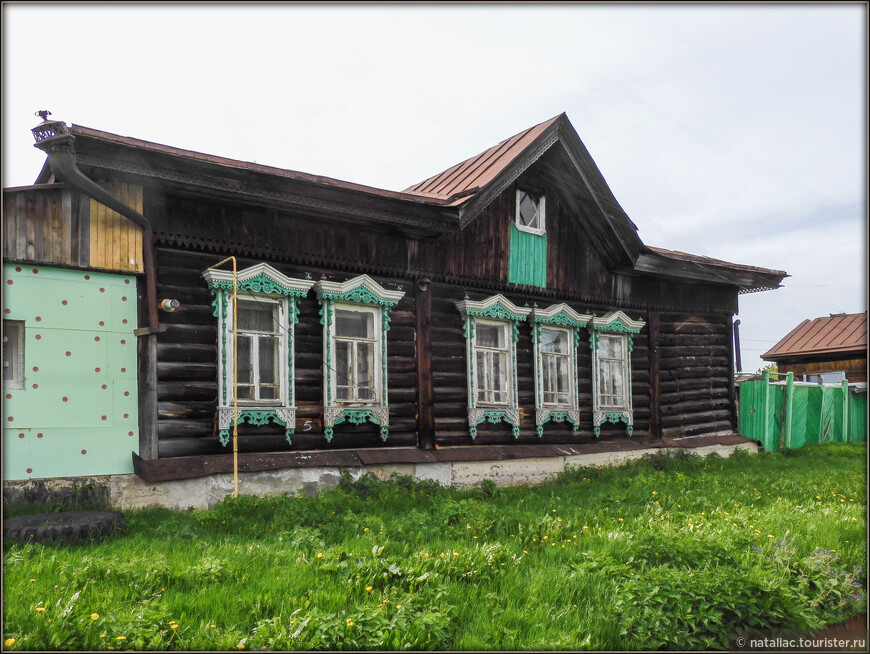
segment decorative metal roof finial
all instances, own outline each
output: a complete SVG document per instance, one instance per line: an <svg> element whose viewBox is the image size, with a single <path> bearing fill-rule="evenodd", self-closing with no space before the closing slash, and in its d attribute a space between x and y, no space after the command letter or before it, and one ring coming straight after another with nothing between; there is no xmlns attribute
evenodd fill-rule
<svg viewBox="0 0 870 654"><path fill-rule="evenodd" d="M43 119L43 121L48 121L48 116L53 115L51 114L53 113L48 110L40 110L36 112L33 114Z"/></svg>

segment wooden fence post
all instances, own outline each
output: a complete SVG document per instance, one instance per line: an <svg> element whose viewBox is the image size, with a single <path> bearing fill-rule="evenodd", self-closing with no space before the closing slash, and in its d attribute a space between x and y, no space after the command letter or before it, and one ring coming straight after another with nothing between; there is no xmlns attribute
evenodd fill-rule
<svg viewBox="0 0 870 654"><path fill-rule="evenodd" d="M849 432L849 407L850 395L848 385L848 379L844 378L841 383L843 391L842 427L842 442L847 443L852 441Z"/></svg>
<svg viewBox="0 0 870 654"><path fill-rule="evenodd" d="M787 375L785 391L784 424L784 443L785 447L792 448L793 409L794 391L794 373L790 371Z"/></svg>
<svg viewBox="0 0 870 654"><path fill-rule="evenodd" d="M766 450L771 451L770 435L769 414L770 377L769 370L762 371L762 386L761 409L763 421L762 426L762 439L763 445Z"/></svg>

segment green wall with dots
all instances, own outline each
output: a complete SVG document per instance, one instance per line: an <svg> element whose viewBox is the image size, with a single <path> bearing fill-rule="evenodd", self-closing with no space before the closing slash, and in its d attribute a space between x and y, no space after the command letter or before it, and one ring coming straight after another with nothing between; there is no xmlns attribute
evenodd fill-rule
<svg viewBox="0 0 870 654"><path fill-rule="evenodd" d="M136 279L132 276L10 264L3 264L3 318L24 323L23 390L4 386L3 479L20 479L133 473L131 452L138 451L137 343L133 331L137 325Z"/></svg>

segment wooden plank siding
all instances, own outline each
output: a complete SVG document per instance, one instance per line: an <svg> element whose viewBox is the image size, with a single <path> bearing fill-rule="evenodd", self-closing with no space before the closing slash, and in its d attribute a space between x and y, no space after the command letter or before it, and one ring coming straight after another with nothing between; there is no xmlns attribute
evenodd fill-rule
<svg viewBox="0 0 870 654"><path fill-rule="evenodd" d="M65 185L57 184L5 190L3 195L4 231L3 254L4 260L69 267L78 267L125 273L143 273L142 230L123 217ZM142 213L143 187L130 184L104 183L103 185L112 195Z"/></svg>

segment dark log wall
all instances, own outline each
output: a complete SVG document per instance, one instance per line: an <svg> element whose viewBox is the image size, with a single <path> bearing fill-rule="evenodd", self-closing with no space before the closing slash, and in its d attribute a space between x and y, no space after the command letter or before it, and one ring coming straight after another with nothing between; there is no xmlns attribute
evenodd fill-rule
<svg viewBox="0 0 870 654"><path fill-rule="evenodd" d="M217 330L211 302L213 298L201 276L203 271L224 258L219 255L163 247L158 249L158 296L178 299L182 306L177 312L160 315L166 331L159 334L157 352L159 457L225 452L215 434L217 359ZM322 437L322 328L319 315L319 305L312 293L300 302L300 321L295 328L295 368L297 411L296 433L291 437L293 449L366 447L383 446L377 426L368 423L356 426L345 423L336 426L331 445ZM391 327L388 333L388 368L390 415L390 432L387 445L417 445L415 320L413 287L402 280L378 278L378 282L389 288L402 287L407 293L391 313ZM240 452L290 450L282 427L271 424L264 426L239 425ZM309 267L300 268L269 262L286 275L302 277L308 272L315 279L325 277L342 281L351 276ZM261 259L238 258L239 270L258 263Z"/></svg>
<svg viewBox="0 0 870 654"><path fill-rule="evenodd" d="M436 440L441 445L471 445L467 417L468 405L466 343L463 333L463 321L455 303L464 297L463 289L439 283L432 288L432 368ZM591 353L588 347L588 331L581 329L581 342L577 351L579 400L581 412L581 427L578 433L567 423L546 423L542 439L537 436L535 418L533 346L530 325L521 322L519 340L517 344L517 377L521 422L520 437L514 440L510 424L480 423L475 443L553 443L594 441L591 413L592 402ZM632 353L632 386L635 414L635 430L647 431L649 419L649 355L647 334L643 332L634 338L634 349ZM601 428L601 440L625 436L624 426L606 424ZM536 301L535 296L509 294L509 299L520 306ZM602 307L574 305L577 310L594 311L601 315L607 311ZM472 299L481 300L487 295L479 292L472 295ZM645 315L635 311L631 317L646 319Z"/></svg>
<svg viewBox="0 0 870 654"><path fill-rule="evenodd" d="M661 420L664 437L687 436L731 430L729 395L731 368L729 356L730 318L720 316L668 313L661 312L660 321L659 357L660 361Z"/></svg>

